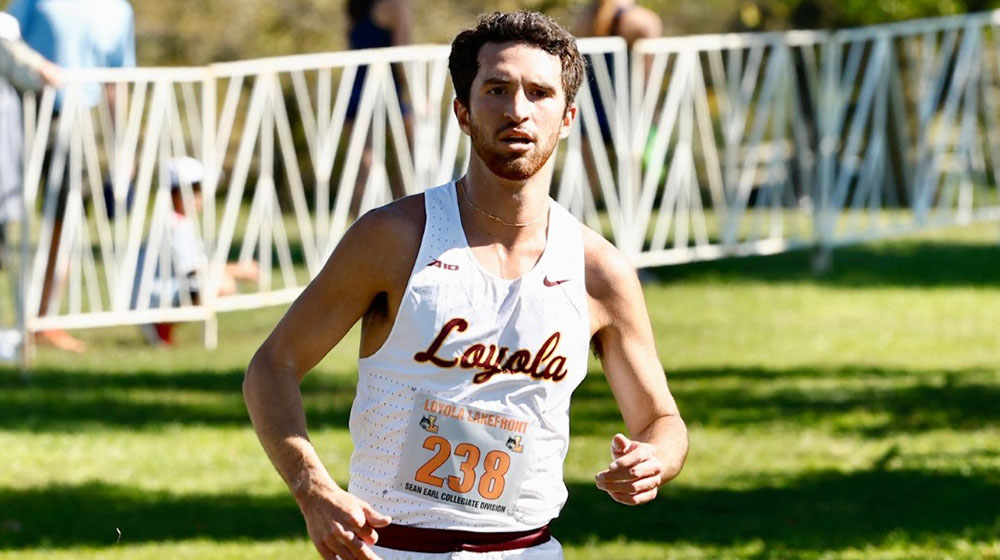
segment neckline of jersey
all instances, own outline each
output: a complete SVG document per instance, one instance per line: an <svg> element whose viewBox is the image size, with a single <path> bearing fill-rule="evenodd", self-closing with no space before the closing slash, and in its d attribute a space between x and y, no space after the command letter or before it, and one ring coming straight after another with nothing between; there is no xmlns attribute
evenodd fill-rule
<svg viewBox="0 0 1000 560"><path fill-rule="evenodd" d="M456 225L459 229L466 253L469 259L484 277L496 282L509 285L534 275L542 266L547 259L550 252L552 238L553 214L553 200L549 197L548 216L546 220L545 246L541 255L531 268L519 277L508 279L500 276L486 269L478 260L472 251L462 220L461 208L456 179L450 182L451 199L452 205L457 217Z"/></svg>

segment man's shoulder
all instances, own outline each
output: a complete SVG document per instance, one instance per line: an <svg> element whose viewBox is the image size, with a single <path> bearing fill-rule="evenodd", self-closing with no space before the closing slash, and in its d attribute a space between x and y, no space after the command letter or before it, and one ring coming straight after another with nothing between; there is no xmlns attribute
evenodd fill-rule
<svg viewBox="0 0 1000 560"><path fill-rule="evenodd" d="M398 251L415 253L419 248L426 219L424 205L424 197L422 193L401 198L367 212L352 225L342 241L356 246L373 255L384 255Z"/></svg>
<svg viewBox="0 0 1000 560"><path fill-rule="evenodd" d="M400 287L404 286L420 248L424 222L423 195L418 194L400 199L366 213L351 225L340 240L323 273L338 275L345 270L349 270L356 281L383 288Z"/></svg>
<svg viewBox="0 0 1000 560"><path fill-rule="evenodd" d="M600 300L617 297L623 289L635 281L636 275L634 266L627 256L609 241L598 233L588 227L583 226L584 263L587 291L592 298Z"/></svg>
<svg viewBox="0 0 1000 560"><path fill-rule="evenodd" d="M367 212L358 220L359 224L365 223L368 227L389 232L409 233L422 232L426 218L423 192L401 198Z"/></svg>

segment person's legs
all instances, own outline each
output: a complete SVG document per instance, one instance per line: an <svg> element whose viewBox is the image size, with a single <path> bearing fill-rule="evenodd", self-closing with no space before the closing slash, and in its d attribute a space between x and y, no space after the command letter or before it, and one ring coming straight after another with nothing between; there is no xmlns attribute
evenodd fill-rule
<svg viewBox="0 0 1000 560"><path fill-rule="evenodd" d="M65 206L63 202L64 194L60 194L60 202L52 226L52 236L49 248L39 307L39 316L46 316L49 312L49 307L53 292L60 283L56 278L56 264L62 232L62 212ZM63 329L51 329L37 332L36 342L50 345L60 349L79 353L84 351L86 347L85 343L71 335Z"/></svg>
<svg viewBox="0 0 1000 560"><path fill-rule="evenodd" d="M156 277L150 294L149 309L160 309L164 296L171 307L178 307L181 303L180 290L182 285L175 279L171 278L165 279ZM139 324L140 331L144 338L150 345L159 347L174 346L174 341L172 334L176 323L170 322ZM134 281L133 298L138 294L142 271L141 266L137 270L137 274ZM143 260L142 255L146 249L143 248L140 254L140 264ZM137 308L137 301L133 300L132 309Z"/></svg>
<svg viewBox="0 0 1000 560"><path fill-rule="evenodd" d="M174 323L150 323L148 324L139 324L140 331L147 342L153 346L172 346L174 342L172 335Z"/></svg>

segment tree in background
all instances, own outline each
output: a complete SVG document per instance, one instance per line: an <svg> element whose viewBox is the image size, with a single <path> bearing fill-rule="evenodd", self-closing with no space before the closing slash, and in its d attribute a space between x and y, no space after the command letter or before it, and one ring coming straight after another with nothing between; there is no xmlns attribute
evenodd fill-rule
<svg viewBox="0 0 1000 560"><path fill-rule="evenodd" d="M212 62L346 49L344 0L285 0L278 2L267 0L211 0L164 2L157 0L132 0L136 15L138 60L141 66L178 65L200 65ZM774 0L644 0L642 4L662 16L665 36L760 30L838 28L987 10L1000 7L999 0ZM568 26L586 5L589 0L437 0L420 2L420 10L415 10L413 42L445 44L461 29L472 23L480 12L495 10L530 9L544 12Z"/></svg>
<svg viewBox="0 0 1000 560"><path fill-rule="evenodd" d="M734 28L738 30L777 29L822 29L841 28L884 23L903 20L951 15L989 10L1000 7L1000 2L984 0L884 0L877 2L866 0L744 0L739 3L738 17L734 23Z"/></svg>

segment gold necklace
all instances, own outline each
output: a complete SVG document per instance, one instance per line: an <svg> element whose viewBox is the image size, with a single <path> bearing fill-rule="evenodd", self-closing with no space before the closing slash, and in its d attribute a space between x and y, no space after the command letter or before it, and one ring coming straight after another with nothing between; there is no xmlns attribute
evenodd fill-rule
<svg viewBox="0 0 1000 560"><path fill-rule="evenodd" d="M542 212L540 216L527 222L508 222L501 218L483 209L474 203L468 195L465 186L465 177L458 181L464 198L472 208L488 218L508 227L518 227L520 228L530 226L539 222L548 216L548 209Z"/></svg>

